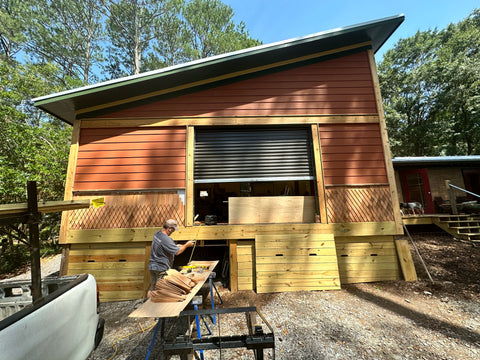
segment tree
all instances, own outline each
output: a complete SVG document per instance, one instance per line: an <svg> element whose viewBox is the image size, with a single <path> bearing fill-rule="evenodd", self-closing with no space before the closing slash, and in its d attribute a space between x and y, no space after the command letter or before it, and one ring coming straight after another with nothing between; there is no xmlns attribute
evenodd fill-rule
<svg viewBox="0 0 480 360"><path fill-rule="evenodd" d="M26 50L36 61L54 63L61 67L65 77L80 78L85 85L97 78L93 67L102 60L102 51L100 45L102 34L101 14L98 10L96 0L85 0L81 1L71 0L54 1L50 0L37 0L30 5L30 16L31 20L26 31Z"/></svg>
<svg viewBox="0 0 480 360"><path fill-rule="evenodd" d="M400 40L393 49L386 52L382 63L379 64L379 77L391 145L392 153L396 156L408 155L412 156L435 155L434 150L442 136L439 132L441 127L435 115L435 105L437 88L429 76L431 69L430 65L435 56L435 52L437 48L437 34L435 30L425 32L419 32L413 37Z"/></svg>
<svg viewBox="0 0 480 360"><path fill-rule="evenodd" d="M140 73L145 52L151 47L151 42L153 38L154 29L157 25L159 20L166 12L169 5L168 0L150 0L147 4L142 0L122 0L118 1L110 0L104 0L102 3L103 12L108 16L106 23L106 31L110 42L109 53L109 62L106 67L107 71L113 75L131 75Z"/></svg>
<svg viewBox="0 0 480 360"><path fill-rule="evenodd" d="M470 16L457 24L451 24L445 29L441 31L432 30L418 33L413 37L400 40L393 49L386 52L383 60L378 66L387 124L392 147L392 153L396 156L451 155L463 155L480 154L480 10L474 10Z"/></svg>
<svg viewBox="0 0 480 360"><path fill-rule="evenodd" d="M182 13L185 20L186 34L188 45L186 50L187 58L194 60L255 46L261 43L257 40L250 38L243 22L236 24L233 21L234 12L232 8L218 0L191 0L184 7Z"/></svg>
<svg viewBox="0 0 480 360"><path fill-rule="evenodd" d="M439 81L444 85L439 97L440 111L445 118L449 118L453 125L448 143L447 154L480 154L480 10L475 10L471 15L457 25L452 24L440 33L443 45L438 52L437 65Z"/></svg>
<svg viewBox="0 0 480 360"><path fill-rule="evenodd" d="M0 46L1 54L0 59L6 61L13 61L16 54L21 50L25 37L24 38L25 23L24 19L26 14L27 4L25 1L19 0L0 0Z"/></svg>

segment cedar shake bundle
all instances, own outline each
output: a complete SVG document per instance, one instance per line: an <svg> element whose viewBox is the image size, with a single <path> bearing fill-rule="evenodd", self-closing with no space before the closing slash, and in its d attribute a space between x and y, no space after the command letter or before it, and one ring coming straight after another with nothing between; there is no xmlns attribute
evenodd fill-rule
<svg viewBox="0 0 480 360"><path fill-rule="evenodd" d="M193 279L183 275L178 272L174 270L170 270L167 276L162 279L158 280L155 287L155 290L151 292L151 301L159 303L160 302L180 302L185 300L187 296L193 288L197 284L198 280Z"/></svg>

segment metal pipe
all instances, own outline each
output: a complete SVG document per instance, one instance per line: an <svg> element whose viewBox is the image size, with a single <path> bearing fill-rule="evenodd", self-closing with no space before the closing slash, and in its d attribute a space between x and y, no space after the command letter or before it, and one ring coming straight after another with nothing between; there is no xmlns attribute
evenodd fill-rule
<svg viewBox="0 0 480 360"><path fill-rule="evenodd" d="M456 186L449 183L448 184L449 186L458 190L462 191L466 193L474 196L480 198L480 195L474 193L461 188Z"/></svg>

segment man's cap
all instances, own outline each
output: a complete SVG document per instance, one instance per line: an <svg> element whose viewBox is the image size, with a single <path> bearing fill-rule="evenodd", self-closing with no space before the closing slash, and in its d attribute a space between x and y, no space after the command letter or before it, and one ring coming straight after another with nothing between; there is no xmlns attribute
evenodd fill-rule
<svg viewBox="0 0 480 360"><path fill-rule="evenodd" d="M178 228L177 221L173 220L174 219L170 219L165 222L165 226L163 227L168 228L173 227L176 231L180 230Z"/></svg>

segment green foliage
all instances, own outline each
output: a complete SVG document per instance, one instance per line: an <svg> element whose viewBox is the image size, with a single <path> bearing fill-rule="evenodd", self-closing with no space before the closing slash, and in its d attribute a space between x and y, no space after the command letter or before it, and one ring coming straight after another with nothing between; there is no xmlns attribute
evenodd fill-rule
<svg viewBox="0 0 480 360"><path fill-rule="evenodd" d="M442 31L432 30L418 33L413 37L400 40L393 49L386 52L383 60L378 67L387 124L392 152L396 156L472 155L480 153L479 85L480 81L480 11L476 10L467 18L458 24L452 24Z"/></svg>
<svg viewBox="0 0 480 360"><path fill-rule="evenodd" d="M0 273L9 273L22 266L26 264L30 259L30 254L28 246L21 244L13 244L8 247L5 242L1 245L0 262Z"/></svg>
<svg viewBox="0 0 480 360"><path fill-rule="evenodd" d="M30 99L80 86L102 79L119 77L220 53L258 44L256 40L250 39L243 23L233 24L233 10L217 0L186 1L182 0L61 0L0 0L0 203L26 202L26 185L28 180L36 180L39 200L58 200L63 198L71 132L71 128L34 107ZM12 244L29 231L25 227L19 234L14 228L2 226L0 230L0 239L7 241L8 249L3 252L2 262L8 269L24 261L25 246ZM54 244L58 237L61 213L55 213L43 217L40 227L40 236L43 244Z"/></svg>
<svg viewBox="0 0 480 360"><path fill-rule="evenodd" d="M193 60L204 58L215 55L259 45L259 41L250 38L245 28L245 24L241 21L238 25L233 22L234 13L232 8L218 0L190 0L183 8L182 13L185 21L187 45L186 52L186 57Z"/></svg>

